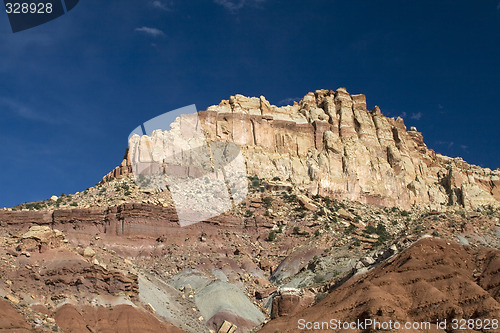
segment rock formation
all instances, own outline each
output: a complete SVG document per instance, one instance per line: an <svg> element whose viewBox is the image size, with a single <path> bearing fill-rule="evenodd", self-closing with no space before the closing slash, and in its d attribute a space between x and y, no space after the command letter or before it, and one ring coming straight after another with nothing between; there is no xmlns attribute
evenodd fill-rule
<svg viewBox="0 0 500 333"><path fill-rule="evenodd" d="M477 249L435 238L427 238L419 241L405 251L364 275L357 275L326 296L324 300L296 314L271 321L259 332L297 332L301 320L319 328L313 331L321 332L344 331L335 327L340 322L364 321L368 319L379 322L417 323L430 323L429 329L419 329L414 331L429 332L451 332L451 323L453 318L498 318L500 311L499 283L500 277L497 273L500 254L499 250L483 248ZM373 326L363 328L352 332L362 332L383 331ZM436 321L448 321L446 329L436 328ZM499 331L497 321L493 331ZM332 326L321 326L323 322ZM481 331L468 329L469 332ZM337 321L330 322L331 318Z"/></svg>
<svg viewBox="0 0 500 333"><path fill-rule="evenodd" d="M460 158L450 158L437 153L425 145L422 135L413 127L407 130L402 118L393 119L383 116L378 106L368 112L364 95L351 95L342 87L335 91L323 90L309 93L299 102L291 106L277 107L271 104L263 97L246 97L238 95L198 113L202 127L208 142L231 142L240 146L244 155L248 174L268 179L278 178L288 181L312 194L328 195L337 198L344 198L382 206L397 206L407 209L414 205L439 209L448 205L472 208L489 205L498 206L500 198L500 170L492 170L468 164ZM167 149L165 138L171 136L169 132L156 131L150 136L132 136L123 163L103 179L118 177L131 173L133 163L153 161L166 164L154 156L159 151ZM182 128L182 120L178 118L173 128Z"/></svg>

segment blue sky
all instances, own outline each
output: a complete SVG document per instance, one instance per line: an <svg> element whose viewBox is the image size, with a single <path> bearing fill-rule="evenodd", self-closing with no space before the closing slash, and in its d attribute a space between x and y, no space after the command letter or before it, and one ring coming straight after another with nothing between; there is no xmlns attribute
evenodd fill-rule
<svg viewBox="0 0 500 333"><path fill-rule="evenodd" d="M397 1L193 0L81 0L78 6L66 15L44 25L14 35L10 30L6 14L0 14L0 160L0 207L49 198L52 194L73 193L94 185L105 174L121 162L129 132L142 122L167 111L194 103L200 110L238 93L251 96L265 95L274 105L300 98L310 91L346 87L349 92L366 94L369 108L379 105L385 115L404 117L407 126L416 126L423 134L428 146L446 155L461 156L471 163L495 169L500 167L498 126L500 122L500 1Z"/></svg>

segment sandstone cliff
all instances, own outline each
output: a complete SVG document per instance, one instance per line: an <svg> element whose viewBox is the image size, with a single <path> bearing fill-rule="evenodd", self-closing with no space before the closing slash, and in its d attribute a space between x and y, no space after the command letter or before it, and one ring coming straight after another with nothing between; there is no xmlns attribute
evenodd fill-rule
<svg viewBox="0 0 500 333"><path fill-rule="evenodd" d="M342 87L336 91L322 90L309 93L299 102L291 106L277 107L271 104L263 97L246 97L238 95L198 113L202 128L209 142L232 142L241 147L244 156L248 174L267 179L279 178L291 182L310 193L354 200L384 206L399 206L407 209L414 205L438 209L448 205L472 208L489 205L498 206L500 202L500 169L494 171L469 164L459 158L446 157L426 147L421 134L415 128L407 129L402 119L384 117L378 107L368 111L364 95L351 95ZM172 135L167 132L155 131L151 136L131 137L124 162L104 178L119 177L130 173L132 162L156 161L153 152L167 148L165 137ZM177 128L182 131L181 119L177 118Z"/></svg>

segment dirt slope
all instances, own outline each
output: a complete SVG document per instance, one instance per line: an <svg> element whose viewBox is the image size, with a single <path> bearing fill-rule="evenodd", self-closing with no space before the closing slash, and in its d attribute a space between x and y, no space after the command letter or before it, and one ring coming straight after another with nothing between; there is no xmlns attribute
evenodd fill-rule
<svg viewBox="0 0 500 333"><path fill-rule="evenodd" d="M329 294L325 299L313 306L291 317L282 317L268 323L260 332L300 332L299 319L304 319L308 322L325 322L333 319L352 321L368 318L375 319L380 322L392 320L402 322L432 322L447 319L449 323L452 318L481 318L500 319L500 251L486 248L476 249L435 238L424 238L399 255L364 275L356 276ZM433 326L432 331L442 331ZM324 330L313 330L318 333ZM495 332L500 330L489 330Z"/></svg>
<svg viewBox="0 0 500 333"><path fill-rule="evenodd" d="M5 333L22 333L37 332L33 330L32 331L30 325L26 321L22 315L12 306L6 301L0 298L0 332Z"/></svg>
<svg viewBox="0 0 500 333"><path fill-rule="evenodd" d="M182 333L183 331L167 323L163 323L147 312L140 310L128 305L119 305L111 308L101 307L93 307L87 306L80 308L67 304L57 310L55 317L57 324L66 333L84 333L95 332L118 333L135 333L139 332L146 333Z"/></svg>

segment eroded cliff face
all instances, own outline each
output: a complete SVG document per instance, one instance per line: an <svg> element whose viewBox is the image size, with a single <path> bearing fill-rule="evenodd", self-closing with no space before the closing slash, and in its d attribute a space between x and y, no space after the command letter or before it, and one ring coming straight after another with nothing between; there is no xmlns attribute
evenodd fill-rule
<svg viewBox="0 0 500 333"><path fill-rule="evenodd" d="M397 206L407 209L414 205L439 209L450 204L472 208L488 205L498 206L500 202L500 172L468 164L460 158L450 158L434 152L425 145L422 135L414 128L407 130L402 118L393 119L383 116L378 106L368 112L364 95L351 95L342 87L336 91L322 90L307 94L300 102L291 106L277 107L271 104L263 97L246 97L238 95L198 113L201 126L208 142L231 142L240 146L245 159L248 174L267 179L279 178L291 182L310 193L354 200L384 206ZM182 116L169 132L156 131L150 136L135 136L130 139L128 152L120 166L104 178L119 177L131 172L133 162L156 161L155 153L169 148L173 130L182 133Z"/></svg>

